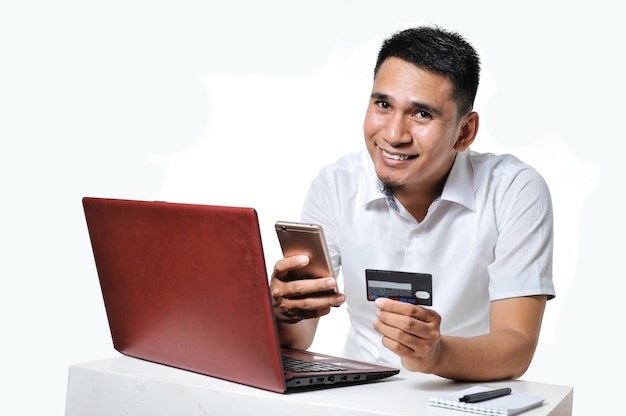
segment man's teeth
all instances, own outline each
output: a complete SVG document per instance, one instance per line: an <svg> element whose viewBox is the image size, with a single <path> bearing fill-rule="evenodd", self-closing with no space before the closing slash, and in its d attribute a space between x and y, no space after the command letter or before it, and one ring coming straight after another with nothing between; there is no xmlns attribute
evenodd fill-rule
<svg viewBox="0 0 626 416"><path fill-rule="evenodd" d="M405 155L391 154L383 150L382 152L385 157L390 158L396 160L405 160L409 159L410 156L409 155Z"/></svg>

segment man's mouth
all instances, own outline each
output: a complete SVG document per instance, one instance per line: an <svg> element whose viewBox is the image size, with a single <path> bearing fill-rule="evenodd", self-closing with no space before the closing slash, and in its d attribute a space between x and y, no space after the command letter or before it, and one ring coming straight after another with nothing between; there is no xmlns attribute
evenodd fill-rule
<svg viewBox="0 0 626 416"><path fill-rule="evenodd" d="M402 161L417 157L417 155L409 155L397 154L393 154L389 153L384 150L381 149L383 156L390 159Z"/></svg>

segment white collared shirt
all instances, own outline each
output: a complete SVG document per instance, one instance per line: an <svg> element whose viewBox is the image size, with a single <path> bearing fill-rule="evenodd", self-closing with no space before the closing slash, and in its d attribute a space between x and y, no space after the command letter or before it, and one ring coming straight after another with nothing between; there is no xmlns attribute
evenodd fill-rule
<svg viewBox="0 0 626 416"><path fill-rule="evenodd" d="M344 350L346 356L364 360L389 362L400 366L399 358L381 344L381 335L371 328L377 309L366 297L365 269L376 269L432 274L433 283L432 308L442 316L441 334L466 337L489 333L490 301L513 297L546 294L551 299L555 294L552 278L553 223L551 199L547 185L537 172L511 155L480 154L469 150L458 154L440 198L432 203L424 220L419 224L397 200L389 202L379 190L377 177L367 150L363 149L359 154L345 156L334 163L323 168L313 181L305 201L301 217L302 221L322 224L337 275L342 276L347 310L351 325Z"/></svg>

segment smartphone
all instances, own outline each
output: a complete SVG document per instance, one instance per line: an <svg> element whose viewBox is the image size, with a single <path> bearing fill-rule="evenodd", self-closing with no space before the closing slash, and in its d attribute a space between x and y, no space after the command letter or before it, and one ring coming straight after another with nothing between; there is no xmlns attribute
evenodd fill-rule
<svg viewBox="0 0 626 416"><path fill-rule="evenodd" d="M289 276L294 279L314 278L330 276L335 277L322 226L317 224L283 221L277 221L275 227L281 248L284 256L288 257L296 255L305 255L309 257L310 261L308 265L301 269L290 271Z"/></svg>

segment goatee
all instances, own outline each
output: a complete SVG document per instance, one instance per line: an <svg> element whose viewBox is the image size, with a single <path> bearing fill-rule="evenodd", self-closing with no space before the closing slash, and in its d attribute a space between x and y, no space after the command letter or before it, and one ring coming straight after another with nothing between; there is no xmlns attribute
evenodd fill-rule
<svg viewBox="0 0 626 416"><path fill-rule="evenodd" d="M397 184L395 184L379 179L379 187L381 192L388 198L390 198L394 196L396 192L400 190L402 186Z"/></svg>

